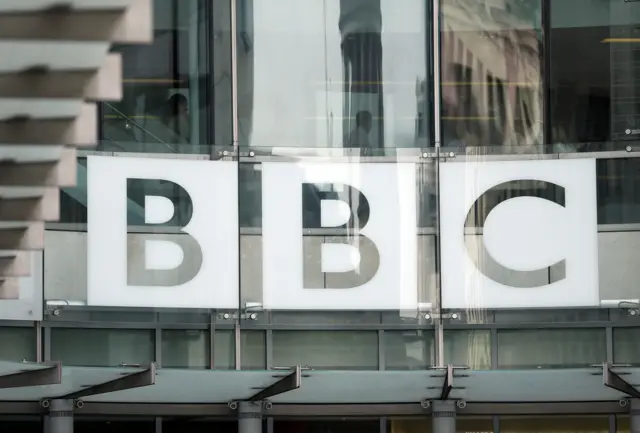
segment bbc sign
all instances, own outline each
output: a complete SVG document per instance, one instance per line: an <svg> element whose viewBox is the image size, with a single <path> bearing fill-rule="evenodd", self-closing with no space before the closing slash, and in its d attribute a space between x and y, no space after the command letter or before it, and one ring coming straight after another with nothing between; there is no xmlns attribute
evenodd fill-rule
<svg viewBox="0 0 640 433"><path fill-rule="evenodd" d="M262 206L262 270L262 305L267 310L414 310L418 308L418 250L416 165L411 163L272 162L261 164ZM444 308L486 307L493 308L598 305L597 261L595 209L595 171L593 160L571 161L535 161L480 164L476 167L465 163L441 164L441 219L442 298ZM238 167L237 162L89 156L88 162L88 305L110 306L233 309L239 308L239 246ZM500 193L511 180L533 182L527 192L504 200L483 220L481 233L466 233L470 225L478 226L470 209L488 195ZM517 246L510 241L523 227L519 223L541 225L542 237L521 239ZM305 233L311 227L336 228L335 236L317 236L311 243ZM536 189L558 193L545 202L535 195ZM584 180L594 183L592 188L585 188Z"/></svg>

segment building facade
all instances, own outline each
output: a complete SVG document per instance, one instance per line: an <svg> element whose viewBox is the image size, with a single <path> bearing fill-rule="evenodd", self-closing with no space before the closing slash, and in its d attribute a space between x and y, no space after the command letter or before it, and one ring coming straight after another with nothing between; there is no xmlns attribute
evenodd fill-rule
<svg viewBox="0 0 640 433"><path fill-rule="evenodd" d="M640 234L640 89L637 78L640 2L626 0L148 0L152 37L108 38L110 55L121 58L122 91L73 96L97 100L96 148L78 149L71 158L77 172L75 186L59 181L59 221L42 223L46 215L29 218L43 227L43 242L1 248L33 251L19 257L31 273L14 271L15 279L0 280L0 428L21 432L110 432L132 427L140 432L318 433L591 432L640 432L640 286ZM99 10L143 1L103 0ZM140 30L145 24L140 15L130 26ZM6 28L0 24L0 39L13 37ZM0 97L10 92L0 76ZM80 10L92 2L70 1ZM33 186L16 179L10 186Z"/></svg>

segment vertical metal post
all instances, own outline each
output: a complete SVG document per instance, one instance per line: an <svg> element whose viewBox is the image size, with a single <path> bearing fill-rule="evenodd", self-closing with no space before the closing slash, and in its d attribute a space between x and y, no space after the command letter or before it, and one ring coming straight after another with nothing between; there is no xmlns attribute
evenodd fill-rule
<svg viewBox="0 0 640 433"><path fill-rule="evenodd" d="M640 399L631 399L630 402L630 433L640 433Z"/></svg>
<svg viewBox="0 0 640 433"><path fill-rule="evenodd" d="M45 417L44 433L73 433L74 422L73 421L73 412L74 404L73 400L65 399L56 399L51 400L48 413Z"/></svg>
<svg viewBox="0 0 640 433"><path fill-rule="evenodd" d="M433 433L456 433L456 405L455 401L445 400L437 400L432 402L432 429Z"/></svg>
<svg viewBox="0 0 640 433"><path fill-rule="evenodd" d="M262 406L261 402L239 402L237 411L238 415L238 433L262 433Z"/></svg>
<svg viewBox="0 0 640 433"><path fill-rule="evenodd" d="M200 136L201 127L200 122L201 118L200 113L200 65L201 59L200 52L200 35L202 18L200 11L200 2L189 2L188 48L189 60L189 97L190 141L191 151L199 154L199 149L195 150L201 145Z"/></svg>
<svg viewBox="0 0 640 433"><path fill-rule="evenodd" d="M234 150L239 152L239 134L238 111L238 70L237 61L238 47L237 40L238 36L237 25L237 0L231 0L230 10L231 21L230 25L231 31L231 66L232 116L232 138Z"/></svg>
<svg viewBox="0 0 640 433"><path fill-rule="evenodd" d="M439 367L444 367L444 334L442 318L441 289L440 254L441 250L440 231L440 189L439 174L441 138L441 69L440 30L440 0L435 0L433 3L432 15L433 39L432 51L433 59L433 88L434 102L433 106L434 122L434 143L436 150L435 172L436 178L436 230L437 234L436 239L436 262L437 270L436 313L434 321L434 329L435 333L434 337L436 357L435 363Z"/></svg>

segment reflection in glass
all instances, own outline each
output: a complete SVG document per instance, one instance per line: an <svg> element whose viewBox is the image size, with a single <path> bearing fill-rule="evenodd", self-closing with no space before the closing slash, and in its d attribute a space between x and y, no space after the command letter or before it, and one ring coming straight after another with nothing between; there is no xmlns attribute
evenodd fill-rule
<svg viewBox="0 0 640 433"><path fill-rule="evenodd" d="M486 330L447 330L444 334L444 350L445 364L467 367L474 370L487 369L491 368L491 344L490 331Z"/></svg>
<svg viewBox="0 0 640 433"><path fill-rule="evenodd" d="M169 368L208 368L210 357L210 342L209 333L204 330L162 330L162 359L161 366Z"/></svg>
<svg viewBox="0 0 640 433"><path fill-rule="evenodd" d="M262 1L240 0L238 13L241 32L238 51L239 117L240 143L245 146L264 147L347 148L426 147L426 71L428 51L427 4L426 0L405 0L400 8L395 0L278 0Z"/></svg>
<svg viewBox="0 0 640 433"><path fill-rule="evenodd" d="M230 37L222 30L229 27L221 18L228 15L228 1L209 2L201 0L154 0L154 35L153 44L116 47L116 51L123 55L123 93L121 102L102 102L102 136L101 149L113 151L164 153L211 153L210 144L229 145L228 135L213 129L229 128L231 111L230 107L229 62L224 54L225 43L230 45ZM214 122L216 128L209 128L211 104L220 109L214 120L223 120L220 113L226 113L226 123ZM216 29L216 39L207 37L209 25ZM212 52L215 60L213 68L209 65ZM212 89L217 97L210 98ZM227 98L220 98L218 94L226 94Z"/></svg>
<svg viewBox="0 0 640 433"><path fill-rule="evenodd" d="M384 331L384 344L385 370L419 370L426 369L433 365L435 357L434 344L434 330L409 330L405 331Z"/></svg>
<svg viewBox="0 0 640 433"><path fill-rule="evenodd" d="M379 433L380 429L380 424L378 420L343 420L337 421L315 420L305 421L301 420L293 421L289 420L283 421L275 419L273 427L273 433Z"/></svg>
<svg viewBox="0 0 640 433"><path fill-rule="evenodd" d="M566 151L592 151L624 148L626 140L637 140L640 133L640 87L636 84L639 77L637 39L640 35L640 3L612 0L591 1L577 0L550 1L550 107L552 139L557 148Z"/></svg>
<svg viewBox="0 0 640 433"><path fill-rule="evenodd" d="M536 151L536 146L543 142L542 119L542 62L541 0L506 0L499 2L488 0L442 0L441 60L442 66L442 145L462 149L479 146L518 146L512 151Z"/></svg>
<svg viewBox="0 0 640 433"><path fill-rule="evenodd" d="M613 341L614 357L613 362L621 364L631 364L636 365L640 364L640 345L638 345L640 334L640 328L618 328L613 330Z"/></svg>
<svg viewBox="0 0 640 433"><path fill-rule="evenodd" d="M30 327L0 327L0 360L11 361L15 361L19 362L24 360L29 361L36 361L36 333L34 328Z"/></svg>
<svg viewBox="0 0 640 433"><path fill-rule="evenodd" d="M124 364L131 365L147 365L154 360L155 356L154 336L152 330L116 329L92 329L54 328L51 332L51 360L61 361L63 365L89 366L120 366Z"/></svg>
<svg viewBox="0 0 640 433"><path fill-rule="evenodd" d="M378 369L378 341L377 332L373 331L273 331L273 367L280 367L296 365L301 365L321 369L351 369L374 370Z"/></svg>
<svg viewBox="0 0 640 433"><path fill-rule="evenodd" d="M498 367L503 368L529 368L552 367L582 367L600 363L606 359L606 339L604 329L555 329L551 330L498 330Z"/></svg>
<svg viewBox="0 0 640 433"><path fill-rule="evenodd" d="M433 421L428 418L421 419L401 418L393 418L389 420L389 433L429 433L433 431ZM491 417L482 418L468 417L458 415L456 418L456 432L461 433L471 432L478 433L489 433L494 431L493 420Z"/></svg>
<svg viewBox="0 0 640 433"><path fill-rule="evenodd" d="M265 333L260 331L242 331L240 335L240 351L241 369L246 370L261 370L266 368L266 350ZM220 369L231 370L235 369L236 358L235 347L235 332L230 330L215 331L214 362L214 369Z"/></svg>
<svg viewBox="0 0 640 433"><path fill-rule="evenodd" d="M585 416L581 417L573 416L559 416L555 417L537 417L533 418L525 417L500 417L500 433L559 433L563 432L572 433L576 432L585 433L605 433L609 432L609 426L608 417L604 416Z"/></svg>

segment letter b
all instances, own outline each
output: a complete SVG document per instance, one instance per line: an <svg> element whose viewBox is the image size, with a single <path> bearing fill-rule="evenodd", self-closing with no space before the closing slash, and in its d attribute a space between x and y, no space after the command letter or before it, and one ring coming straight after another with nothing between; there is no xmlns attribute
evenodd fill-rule
<svg viewBox="0 0 640 433"><path fill-rule="evenodd" d="M89 157L88 162L87 191L88 203L88 304L104 306L195 308L236 308L238 299L238 252L237 163L232 162L145 158Z"/></svg>
<svg viewBox="0 0 640 433"><path fill-rule="evenodd" d="M300 163L272 162L262 164L263 303L264 309L283 310L388 310L413 309L417 306L416 168L414 164L304 162Z"/></svg>

